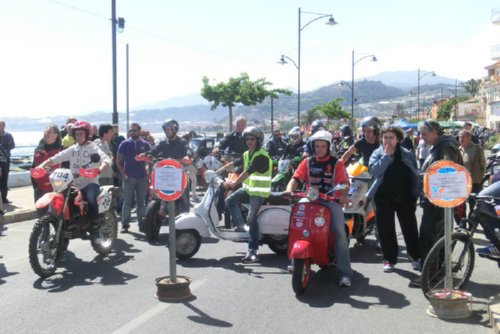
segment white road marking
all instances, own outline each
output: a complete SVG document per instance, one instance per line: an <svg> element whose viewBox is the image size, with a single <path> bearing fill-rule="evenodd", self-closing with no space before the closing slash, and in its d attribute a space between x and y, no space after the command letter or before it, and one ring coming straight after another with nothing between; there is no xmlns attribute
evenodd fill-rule
<svg viewBox="0 0 500 334"><path fill-rule="evenodd" d="M151 308L130 321L120 328L114 331L113 334L122 334L129 333L133 330L137 328L148 321L152 318L159 314L169 307L177 303L171 303L159 302L159 304ZM203 280L201 281L194 281L190 286L190 290L193 291L203 285L207 280Z"/></svg>

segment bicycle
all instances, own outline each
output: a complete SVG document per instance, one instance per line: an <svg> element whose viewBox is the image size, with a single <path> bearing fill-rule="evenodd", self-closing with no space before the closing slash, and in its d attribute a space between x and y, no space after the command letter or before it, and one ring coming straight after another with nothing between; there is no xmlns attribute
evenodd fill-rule
<svg viewBox="0 0 500 334"><path fill-rule="evenodd" d="M452 289L457 290L463 290L469 282L475 263L475 255L473 239L479 225L483 228L485 234L498 249L500 249L500 233L495 232L495 226L500 227L500 211L497 212L495 206L500 206L500 183L494 184L477 194L469 195L476 200L475 208L468 218L464 218L456 232L452 232L451 239ZM433 290L444 289L445 272L444 257L445 238L441 237L431 249L425 260L422 270L421 279L421 288L426 298L429 291ZM483 257L497 262L500 268L500 258L485 256Z"/></svg>

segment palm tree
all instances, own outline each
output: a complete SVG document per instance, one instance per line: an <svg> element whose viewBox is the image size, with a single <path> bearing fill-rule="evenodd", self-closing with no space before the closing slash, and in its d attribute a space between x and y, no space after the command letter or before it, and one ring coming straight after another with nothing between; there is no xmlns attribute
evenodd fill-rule
<svg viewBox="0 0 500 334"><path fill-rule="evenodd" d="M465 81L464 87L466 91L472 95L472 97L475 97L477 94L479 90L479 88L481 84L481 80L480 80L471 79L466 82Z"/></svg>

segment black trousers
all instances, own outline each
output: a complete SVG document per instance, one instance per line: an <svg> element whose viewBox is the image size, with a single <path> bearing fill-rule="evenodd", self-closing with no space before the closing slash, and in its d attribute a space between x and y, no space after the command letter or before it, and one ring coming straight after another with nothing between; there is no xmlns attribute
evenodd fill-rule
<svg viewBox="0 0 500 334"><path fill-rule="evenodd" d="M378 228L381 247L384 255L384 259L392 264L396 264L399 250L398 246L395 223L395 213L397 215L407 249L408 255L415 260L420 259L420 250L417 224L415 212L416 212L416 199L407 201L400 203L396 203L391 200L375 197L376 217Z"/></svg>
<svg viewBox="0 0 500 334"><path fill-rule="evenodd" d="M0 183L0 189L2 197L2 201L5 202L7 201L8 183L8 177L10 166L10 162L6 162L4 163L0 163L1 170Z"/></svg>

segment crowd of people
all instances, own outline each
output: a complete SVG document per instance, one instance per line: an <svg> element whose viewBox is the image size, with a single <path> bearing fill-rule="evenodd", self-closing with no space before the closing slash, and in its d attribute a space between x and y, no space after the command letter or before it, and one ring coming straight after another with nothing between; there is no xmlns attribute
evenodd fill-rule
<svg viewBox="0 0 500 334"><path fill-rule="evenodd" d="M437 207L421 194L421 173L436 161L446 159L465 166L472 176L473 192L481 191L481 180L485 172L485 158L483 149L467 122L457 137L445 133L437 121L427 120L420 124L416 137L413 128L405 130L395 126L383 126L378 117L366 117L361 123L362 135L357 139L348 124L340 126L340 135L333 136L319 119L311 124L310 137L306 140L300 127L293 127L284 139L280 129L274 129L268 141L260 128L247 125L247 120L241 115L234 122L235 130L225 136L209 154L213 156L224 155L229 163L218 169L218 173L233 168L239 168L239 175L236 180L224 183L223 188L231 192L224 201L236 232L245 232L245 221L240 210L240 202L251 203L247 221L249 228L248 252L241 262L250 263L258 261L259 233L256 215L261 205L271 192L272 160L284 156L303 158L289 182L285 193L291 193L300 185L316 188L323 193L329 193L336 185L349 183L346 167L356 154L374 178L366 197L374 201L379 241L383 255L383 272L393 272L398 261L399 248L396 235L395 214L398 219L413 269L420 270L423 261L431 248L444 232L444 209ZM34 152L32 167L53 168L63 166L78 174L80 168L99 167L99 176L95 178L77 178L75 184L83 193L89 205L89 218L97 220L97 196L101 185L114 185L122 189L122 200L118 201L116 209L121 218L121 233L128 233L132 218L131 212L135 206L138 226L141 231L147 203L147 194L151 173L151 166L135 157L142 155L179 160L192 158L196 153L191 151L188 144L189 136L179 137L180 124L171 118L161 125L166 138L158 142L136 122L131 124L126 138L119 135L118 126L106 123L95 126L86 121L70 118L61 129L54 125L47 126ZM340 274L339 285L350 286L352 273L347 239L344 230L342 206L347 200L347 189L340 194L338 203L323 201L331 212L331 229L335 237L336 267ZM13 137L5 131L5 122L0 121L0 214L4 214L1 204L9 203L7 183L11 151L15 146ZM186 170L193 186L187 187L180 201L181 210L190 211L189 191L194 202L199 201L196 191L196 167ZM40 179L32 179L35 201L52 189L46 176ZM417 202L424 209L419 229L416 215ZM466 214L464 206L456 210L457 221ZM91 158L96 153L99 157L98 163ZM419 279L414 279L411 284L420 285ZM469 202L469 211L475 205Z"/></svg>

